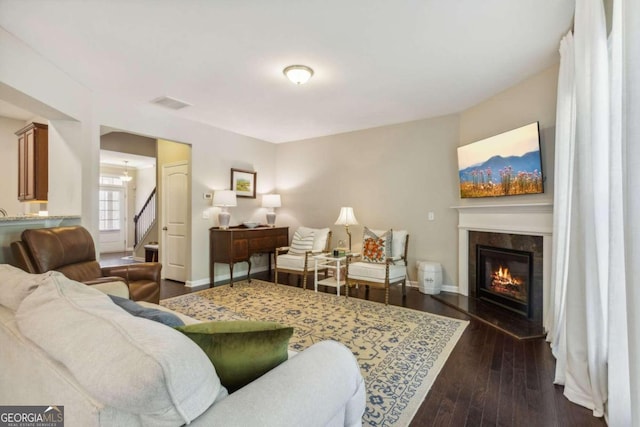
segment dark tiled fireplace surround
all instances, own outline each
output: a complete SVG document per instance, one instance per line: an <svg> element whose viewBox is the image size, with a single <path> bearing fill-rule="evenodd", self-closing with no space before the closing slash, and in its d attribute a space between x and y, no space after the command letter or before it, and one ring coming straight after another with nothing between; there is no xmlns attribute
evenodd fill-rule
<svg viewBox="0 0 640 427"><path fill-rule="evenodd" d="M530 285L529 314L528 319L540 325L542 321L543 279L543 240L542 236L538 236L477 231L469 230L469 254L468 258L469 266L469 296L472 298L479 298L477 286L478 281L477 274L477 254L478 246L482 246L503 249L530 252L533 260L531 281ZM499 307L504 310L508 309Z"/></svg>

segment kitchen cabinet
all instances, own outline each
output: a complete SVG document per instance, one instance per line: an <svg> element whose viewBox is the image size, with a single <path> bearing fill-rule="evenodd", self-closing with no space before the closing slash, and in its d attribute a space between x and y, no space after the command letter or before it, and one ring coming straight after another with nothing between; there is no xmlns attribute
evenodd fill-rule
<svg viewBox="0 0 640 427"><path fill-rule="evenodd" d="M36 123L32 123L16 132L18 139L18 200L23 201L46 201L48 197L48 126L43 124Z"/></svg>

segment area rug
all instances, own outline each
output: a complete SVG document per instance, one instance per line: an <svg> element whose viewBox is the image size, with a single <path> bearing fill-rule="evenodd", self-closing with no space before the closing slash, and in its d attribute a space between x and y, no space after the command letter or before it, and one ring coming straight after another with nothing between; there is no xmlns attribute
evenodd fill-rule
<svg viewBox="0 0 640 427"><path fill-rule="evenodd" d="M243 319L273 321L294 327L294 334L290 341L290 349L300 351L319 341L330 339L341 342L351 349L358 361L366 384L367 394L367 405L362 424L374 426L408 426L468 323L464 321L399 307L353 298L349 298L256 280L250 282L236 282L233 287L222 286L160 301L161 305L201 320L239 320Z"/></svg>

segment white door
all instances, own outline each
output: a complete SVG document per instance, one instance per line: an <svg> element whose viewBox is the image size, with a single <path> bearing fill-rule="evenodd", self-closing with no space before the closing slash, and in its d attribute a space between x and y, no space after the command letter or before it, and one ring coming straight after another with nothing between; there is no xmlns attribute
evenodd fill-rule
<svg viewBox="0 0 640 427"><path fill-rule="evenodd" d="M100 252L104 253L115 252L125 252L126 248L126 226L125 209L126 201L124 188L111 186L100 186L99 195L99 208Z"/></svg>
<svg viewBox="0 0 640 427"><path fill-rule="evenodd" d="M188 186L188 164L185 162L163 165L162 198L163 202L162 229L162 258L164 278L181 282L185 282L187 276L186 271L187 256L189 248L188 229L188 205L189 201Z"/></svg>

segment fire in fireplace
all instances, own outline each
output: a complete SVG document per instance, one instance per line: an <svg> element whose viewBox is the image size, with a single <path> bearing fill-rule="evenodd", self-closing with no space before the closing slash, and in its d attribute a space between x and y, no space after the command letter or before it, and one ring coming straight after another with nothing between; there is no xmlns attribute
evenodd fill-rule
<svg viewBox="0 0 640 427"><path fill-rule="evenodd" d="M477 245L477 260L476 264L477 272L477 296L482 299L509 309L529 318L531 314L531 286L533 274L533 253L525 251Z"/></svg>

